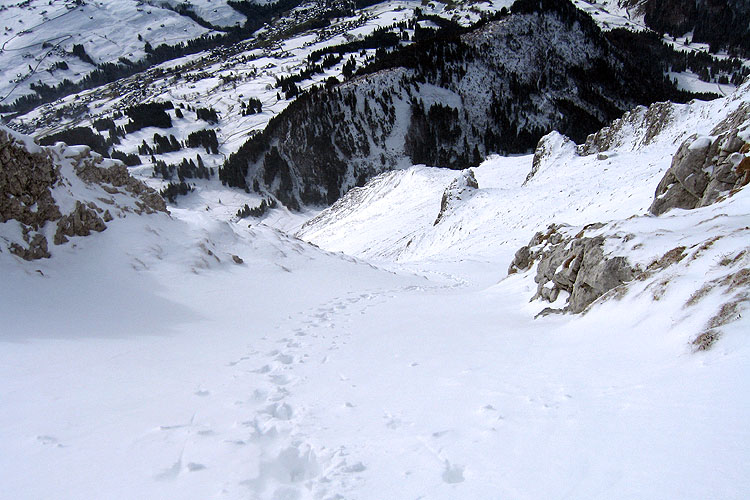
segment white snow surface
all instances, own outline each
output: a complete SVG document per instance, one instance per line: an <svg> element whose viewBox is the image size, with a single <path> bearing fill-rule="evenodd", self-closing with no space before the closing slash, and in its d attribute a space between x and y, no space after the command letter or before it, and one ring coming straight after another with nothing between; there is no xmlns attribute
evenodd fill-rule
<svg viewBox="0 0 750 500"><path fill-rule="evenodd" d="M675 210L659 218L645 215L657 184L682 140L693 133L707 136L714 125L749 99L747 84L728 99L675 106L672 121L655 140L645 145L639 128L623 126L618 144L604 154L579 157L564 141L527 183L532 157L491 158L474 171L480 187L434 225L443 191L459 173L420 166L381 176L322 213L297 234L319 248L267 224L295 228L295 218L276 214L264 222L233 221L219 203L204 207L209 190L164 214L116 218L105 231L52 248L53 258L28 263L0 252L0 473L2 498L350 499L623 498L745 498L750 490L750 385L747 311L722 326L720 340L708 351L695 353L691 343L721 307L747 289L715 287L688 305L693 294L705 284L750 267L747 249L750 194L746 189L720 203L692 211ZM648 279L632 283L622 299L599 302L585 315L534 317L544 304L528 302L534 292L533 271L505 278L512 252L551 222L570 222L573 235L584 223L609 222L595 231L612 237L607 252L626 252L634 263L646 264L681 244L690 256ZM16 222L0 223L0 237L16 233Z"/></svg>
<svg viewBox="0 0 750 500"><path fill-rule="evenodd" d="M210 31L192 20L164 7L171 2L146 2L134 0L82 1L65 0L60 1L29 0L21 2L0 2L0 76L0 98L9 104L21 95L32 93L30 83L43 83L54 86L66 78L76 83L95 67L71 55L74 44L81 44L95 63L116 62L122 57L136 62L145 56L144 48L147 41L155 47L161 44L174 44L196 38ZM204 13L219 25L225 18L231 25L244 18L222 1L215 0L215 9L202 9L204 2L194 2L196 12ZM57 62L66 62L70 69L52 69Z"/></svg>

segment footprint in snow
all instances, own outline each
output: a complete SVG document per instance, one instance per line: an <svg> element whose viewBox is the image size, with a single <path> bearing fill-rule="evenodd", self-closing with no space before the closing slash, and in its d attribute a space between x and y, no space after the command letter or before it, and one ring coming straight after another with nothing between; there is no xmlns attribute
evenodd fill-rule
<svg viewBox="0 0 750 500"><path fill-rule="evenodd" d="M289 404L285 403L278 403L267 406L264 412L279 420L290 420L294 413L292 408Z"/></svg>
<svg viewBox="0 0 750 500"><path fill-rule="evenodd" d="M357 473L362 472L366 470L366 466L361 462L358 462L354 464L343 468L342 471L346 473Z"/></svg>
<svg viewBox="0 0 750 500"><path fill-rule="evenodd" d="M273 374L269 376L271 382L277 385L285 385L289 383L290 383L290 378L287 376L283 374Z"/></svg>
<svg viewBox="0 0 750 500"><path fill-rule="evenodd" d="M179 474L182 468L182 457L180 457L172 466L164 470L156 475L155 478L160 481L174 480Z"/></svg>
<svg viewBox="0 0 750 500"><path fill-rule="evenodd" d="M266 398L268 395L268 391L261 389L255 389L252 395L253 399L257 400L261 400Z"/></svg>
<svg viewBox="0 0 750 500"><path fill-rule="evenodd" d="M444 482L451 484L459 483L464 481L464 467L460 465L454 464L450 464L449 460L445 460L445 468L442 474L442 478Z"/></svg>
<svg viewBox="0 0 750 500"><path fill-rule="evenodd" d="M277 402L282 400L289 396L289 391L282 387L278 387L275 393L269 396L268 395L267 401L273 402Z"/></svg>
<svg viewBox="0 0 750 500"><path fill-rule="evenodd" d="M285 354L278 354L275 359L279 362L285 365L288 365L293 363L295 358L291 355Z"/></svg>
<svg viewBox="0 0 750 500"><path fill-rule="evenodd" d="M43 445L53 446L61 448L65 446L58 442L57 438L47 435L41 435L36 437L37 441Z"/></svg>
<svg viewBox="0 0 750 500"><path fill-rule="evenodd" d="M174 425L163 425L159 427L160 430L165 431L178 429L186 427L186 425L184 424L176 424Z"/></svg>

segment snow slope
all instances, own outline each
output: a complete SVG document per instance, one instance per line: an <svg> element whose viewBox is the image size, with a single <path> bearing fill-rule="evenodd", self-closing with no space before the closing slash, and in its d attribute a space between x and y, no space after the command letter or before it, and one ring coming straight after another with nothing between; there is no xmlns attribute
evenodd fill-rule
<svg viewBox="0 0 750 500"><path fill-rule="evenodd" d="M225 215L187 204L164 213L116 218L106 230L55 248L52 258L27 262L0 252L0 447L0 498L222 498L227 499L540 498L744 498L750 490L748 332L746 282L721 283L730 274L739 280L750 265L746 239L750 194L746 189L719 203L691 211L675 210L661 217L643 216L659 179L685 134L704 133L748 100L747 82L738 94L713 102L674 106L659 133L650 134L644 108L612 127L608 150L582 157L559 136L549 136L550 151L527 182L532 157L493 158L475 170L480 189L465 195L434 226L443 192L458 173L421 167L385 175L344 198L298 233L322 249L266 225L221 220ZM534 316L544 304L528 303L536 288L530 272L504 277L512 253L549 222L611 222L597 231L611 235L609 252L624 251L644 265L677 245L686 246L686 258L629 287L620 299L598 303L584 315ZM728 300L740 300L712 349L695 353L691 343ZM704 249L705 240L722 236Z"/></svg>
<svg viewBox="0 0 750 500"><path fill-rule="evenodd" d="M246 229L216 222L195 212L174 214L176 221L163 216L124 219L105 232L86 239L68 253L27 266L1 255L5 282L0 300L4 321L0 357L3 498L414 498L570 497L741 498L747 490L747 348L741 322L712 351L695 355L687 348L687 332L669 328L670 317L653 313L651 299L604 306L585 317L531 318L528 280L517 278L488 289L459 287L452 281L395 275L324 253L267 228ZM245 258L243 266L230 262L229 251ZM207 255L201 244L212 250L222 263ZM721 472L696 476L695 469Z"/></svg>
<svg viewBox="0 0 750 500"><path fill-rule="evenodd" d="M554 132L542 140L550 145L550 154L544 157L535 175L527 180L532 169L533 155L490 158L474 170L479 184L477 193L456 209L446 221L434 225L443 191L459 173L442 169L419 166L383 174L363 188L355 189L298 231L298 236L323 248L369 259L405 262L434 259L479 258L500 263L509 261L509 252L526 243L532 234L554 221L577 225L621 219L646 212L653 199L655 189L680 144L691 134L707 135L718 123L750 100L747 83L730 97L707 102L695 101L688 104L654 104L650 110L640 106L609 127L610 146L603 153L578 156L575 143Z"/></svg>

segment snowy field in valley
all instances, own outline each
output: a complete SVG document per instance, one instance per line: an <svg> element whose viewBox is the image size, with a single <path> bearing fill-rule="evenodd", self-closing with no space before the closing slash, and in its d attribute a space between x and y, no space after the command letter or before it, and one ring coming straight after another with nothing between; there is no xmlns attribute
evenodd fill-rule
<svg viewBox="0 0 750 500"><path fill-rule="evenodd" d="M643 108L621 123L609 151L582 157L560 136L548 136L549 154L531 178L532 157L491 158L475 170L479 188L452 204L436 225L442 194L459 173L420 166L383 175L326 210L297 232L303 218L277 211L260 223L235 217L212 198L235 204L229 190L191 193L167 214L117 217L106 231L53 248L53 258L28 262L0 252L3 282L0 292L0 498L454 499L459 498L745 498L750 490L750 415L746 299L721 329L721 337L710 350L697 353L691 343L729 299L741 300L745 288L697 290L750 267L747 249L750 194L746 189L713 206L656 217L646 215L657 185L679 144L694 132L703 135L748 101L748 86L728 99L674 106L668 122L648 141ZM513 253L552 221L572 224L571 233L588 223L605 222L599 233L619 236L630 259L645 265L678 245L686 247L685 260L629 287L621 299L594 304L587 314L534 317L546 304L530 300L536 290L532 271L506 276ZM11 222L0 224L0 238L13 236Z"/></svg>

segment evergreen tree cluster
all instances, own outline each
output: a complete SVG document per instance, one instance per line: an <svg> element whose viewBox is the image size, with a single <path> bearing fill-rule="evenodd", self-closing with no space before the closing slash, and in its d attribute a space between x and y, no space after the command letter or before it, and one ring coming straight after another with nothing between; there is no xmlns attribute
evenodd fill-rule
<svg viewBox="0 0 750 500"><path fill-rule="evenodd" d="M375 60L358 71L357 75L372 75L368 87L325 86L302 94L223 163L218 175L224 184L249 190L248 181L257 192L261 185L291 209L302 204L332 203L355 182L359 184L396 164L388 153L400 139L412 162L460 169L475 165L490 153L508 154L529 152L544 134L555 128L578 142L636 105L671 99L680 103L697 95L678 91L662 71L662 52L642 56L635 45L620 46L606 37L591 18L566 0L521 1L514 6L514 19L488 25L484 19L478 28L492 34L472 37L461 36L468 31L456 24L411 44L379 51ZM454 105L434 100L434 87L439 87L458 97ZM395 123L405 121L409 124L403 137L393 137ZM571 57L570 50L586 50L582 57ZM569 38L573 46L548 43ZM423 86L428 85L430 105L423 98ZM247 178L251 166L255 176ZM407 105L395 106L396 99Z"/></svg>
<svg viewBox="0 0 750 500"><path fill-rule="evenodd" d="M211 23L200 16L194 11L192 5L187 2L178 4L174 6L164 1L161 5L165 8L172 10L181 15L189 18L204 28L215 31L228 31L221 26L217 26Z"/></svg>
<svg viewBox="0 0 750 500"><path fill-rule="evenodd" d="M58 70L68 70L69 68L67 62L63 61L57 61L51 66L46 70L51 74Z"/></svg>
<svg viewBox="0 0 750 500"><path fill-rule="evenodd" d="M113 119L109 118L100 118L93 121L93 126L97 131L101 132L106 130L117 129L116 125Z"/></svg>
<svg viewBox="0 0 750 500"><path fill-rule="evenodd" d="M172 124L170 116L166 112L167 109L173 109L174 107L171 101L165 102L157 102L134 105L126 108L125 113L131 119L125 126L125 132L131 133L146 127L152 126L159 128L171 128Z"/></svg>
<svg viewBox="0 0 750 500"><path fill-rule="evenodd" d="M69 145L87 145L91 150L96 152L103 156L108 157L108 144L106 139L101 135L96 133L89 127L73 127L38 139L41 145L52 145L60 141L64 142Z"/></svg>
<svg viewBox="0 0 750 500"><path fill-rule="evenodd" d="M213 108L198 108L194 111L196 112L197 119L205 121L212 124L218 123L219 119L218 114Z"/></svg>
<svg viewBox="0 0 750 500"><path fill-rule="evenodd" d="M194 187L188 184L183 181L177 183L170 182L166 187L162 189L159 193L163 198L167 200L171 203L175 203L177 196L186 195L194 190Z"/></svg>
<svg viewBox="0 0 750 500"><path fill-rule="evenodd" d="M443 166L457 166L461 167L477 166L483 159L476 143L472 150L469 146L467 136L463 132L458 109L438 103L433 103L426 111L422 100L412 99L410 125L405 137L405 150L414 163Z"/></svg>
<svg viewBox="0 0 750 500"><path fill-rule="evenodd" d="M257 98L253 97L241 103L241 115L246 116L262 112L262 105L261 101Z"/></svg>
<svg viewBox="0 0 750 500"><path fill-rule="evenodd" d="M174 135L170 135L169 137L163 136L157 133L155 133L153 137L154 146L153 150L153 154L161 154L178 151L181 149L181 145L177 140Z"/></svg>
<svg viewBox="0 0 750 500"><path fill-rule="evenodd" d="M677 51L663 41L657 33L646 31L634 31L622 28L618 28L607 32L607 39L630 56L633 63L645 68L650 68L654 71L682 73L689 70L698 75L702 81L717 83L731 83L738 86L750 73L750 68L746 67L741 59L731 57L719 58L707 52L695 51Z"/></svg>
<svg viewBox="0 0 750 500"><path fill-rule="evenodd" d="M667 33L673 36L682 36L692 31L692 42L708 43L712 54L724 49L734 56L750 57L750 8L750 3L744 0L734 1L668 0L647 0L641 7L644 13L644 22L651 28L661 34Z"/></svg>
<svg viewBox="0 0 750 500"><path fill-rule="evenodd" d="M257 207L250 208L247 203L237 212L237 216L241 219L249 217L253 217L257 218L263 216L268 210L276 207L277 203L275 199L271 198L264 198L261 202Z"/></svg>
<svg viewBox="0 0 750 500"><path fill-rule="evenodd" d="M410 20L386 26L379 27L361 40L354 41L336 45L329 46L312 52L308 57L308 61L314 63L318 61L326 55L337 54L341 56L348 54L359 53L364 50L369 49L373 49L388 48L396 46L403 40L403 36L393 31L397 30L401 32L408 28L413 29L416 21Z"/></svg>
<svg viewBox="0 0 750 500"><path fill-rule="evenodd" d="M275 87L280 89L285 93L286 99L291 99L298 96L300 90L296 84L309 79L316 74L322 74L327 69L339 63L343 57L339 55L327 54L320 64L316 63L309 57L305 69L294 75L284 76L276 78Z"/></svg>
<svg viewBox="0 0 750 500"><path fill-rule="evenodd" d="M118 150L114 149L110 155L111 158L119 160L123 162L126 166L130 167L135 166L143 164L142 163L139 156L135 154L127 154Z"/></svg>
<svg viewBox="0 0 750 500"><path fill-rule="evenodd" d="M74 44L72 50L72 54L77 57L84 62L89 63L87 64L95 65L95 63L91 57L87 54L82 44Z"/></svg>
<svg viewBox="0 0 750 500"><path fill-rule="evenodd" d="M165 180L173 180L175 173L181 182L187 179L210 179L214 174L214 169L206 167L200 155L197 155L196 160L184 158L179 164L168 164L162 160L154 160L154 177L158 176Z"/></svg>
<svg viewBox="0 0 750 500"><path fill-rule="evenodd" d="M195 148L202 147L205 149L206 153L218 154L218 139L215 130L211 129L206 129L193 132L188 135L186 143L187 147Z"/></svg>
<svg viewBox="0 0 750 500"><path fill-rule="evenodd" d="M393 25L379 27L362 40L327 47L314 51L309 55L305 69L296 74L283 77L277 77L275 87L280 89L284 94L286 99L292 99L298 97L302 92L297 84L310 79L316 74L322 74L327 69L341 62L346 54L359 53L367 49L373 49L384 51L389 48L399 45L402 40L408 40L408 34L404 31L408 27L414 27L414 21L404 21ZM352 55L342 67L342 74L347 79L351 78L354 74L357 64ZM395 33L394 30L400 30L400 33Z"/></svg>

